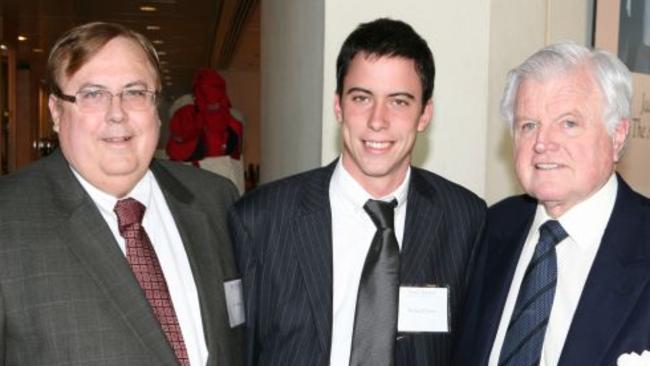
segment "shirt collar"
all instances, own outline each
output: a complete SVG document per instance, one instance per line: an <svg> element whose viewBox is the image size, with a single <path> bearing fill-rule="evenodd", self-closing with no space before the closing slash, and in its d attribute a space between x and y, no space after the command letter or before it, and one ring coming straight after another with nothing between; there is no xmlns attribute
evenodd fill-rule
<svg viewBox="0 0 650 366"><path fill-rule="evenodd" d="M100 209L112 214L115 206L118 200L117 198L101 190L89 182L71 166L70 167L73 173L84 189L89 195ZM149 169L145 174L130 192L125 197L130 197L135 199L141 203L148 209L150 206L152 194L152 186L154 182L154 178L152 173Z"/></svg>
<svg viewBox="0 0 650 366"><path fill-rule="evenodd" d="M339 158L331 179L331 183L334 189L341 194L345 202L351 206L356 210L363 210L363 207L368 200L373 198L347 171L342 164L342 158ZM397 210L404 206L407 200L411 171L411 167L409 166L403 181L394 191L378 199L385 201L391 201L394 197L398 203L395 210Z"/></svg>
<svg viewBox="0 0 650 366"><path fill-rule="evenodd" d="M557 219L567 233L579 246L584 248L590 245L599 244L612 212L616 199L618 184L615 174L612 174L604 186L599 189L595 194L571 208ZM541 203L538 204L533 225L536 231L545 221L554 219L549 216Z"/></svg>

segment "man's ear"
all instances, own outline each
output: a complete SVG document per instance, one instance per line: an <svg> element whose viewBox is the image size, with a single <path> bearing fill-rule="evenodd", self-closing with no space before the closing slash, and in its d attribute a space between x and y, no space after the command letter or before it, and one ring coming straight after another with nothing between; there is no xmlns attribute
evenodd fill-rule
<svg viewBox="0 0 650 366"><path fill-rule="evenodd" d="M338 93L335 93L334 98L334 112L336 119L338 123L342 123L343 119L342 113L341 102L340 98Z"/></svg>
<svg viewBox="0 0 650 366"><path fill-rule="evenodd" d="M417 127L417 131L420 132L424 131L430 123L433 115L433 101L434 100L430 99L429 100L424 106L422 113L419 118Z"/></svg>
<svg viewBox="0 0 650 366"><path fill-rule="evenodd" d="M55 96L51 95L49 96L48 105L53 123L53 128L54 132L59 133L59 128L62 111L62 106L61 108L60 102Z"/></svg>
<svg viewBox="0 0 650 366"><path fill-rule="evenodd" d="M624 119L619 122L612 134L613 152L613 161L617 163L619 162L625 143L629 130L629 119Z"/></svg>

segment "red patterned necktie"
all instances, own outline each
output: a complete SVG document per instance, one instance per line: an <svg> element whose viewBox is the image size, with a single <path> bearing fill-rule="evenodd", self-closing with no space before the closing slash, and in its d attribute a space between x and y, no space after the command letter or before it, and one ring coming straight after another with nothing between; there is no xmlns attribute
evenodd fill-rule
<svg viewBox="0 0 650 366"><path fill-rule="evenodd" d="M147 234L141 223L146 209L144 205L131 197L117 201L114 210L117 216L120 234L126 240L126 256L132 270L167 338L181 366L190 365L185 345L180 327L158 259Z"/></svg>

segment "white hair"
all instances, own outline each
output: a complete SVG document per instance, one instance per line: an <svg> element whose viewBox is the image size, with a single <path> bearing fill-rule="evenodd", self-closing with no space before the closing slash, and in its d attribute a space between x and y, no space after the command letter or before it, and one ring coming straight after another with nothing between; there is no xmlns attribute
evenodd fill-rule
<svg viewBox="0 0 650 366"><path fill-rule="evenodd" d="M539 80L544 80L573 71L581 67L588 67L601 91L603 98L603 117L607 131L611 135L621 121L630 118L631 102L633 92L631 74L627 67L615 56L608 51L597 49L592 50L570 41L565 41L544 47L525 60L522 64L508 72L505 89L501 101L500 110L503 118L508 124L512 132L514 121L514 112L516 97L519 87L524 80L532 78Z"/></svg>

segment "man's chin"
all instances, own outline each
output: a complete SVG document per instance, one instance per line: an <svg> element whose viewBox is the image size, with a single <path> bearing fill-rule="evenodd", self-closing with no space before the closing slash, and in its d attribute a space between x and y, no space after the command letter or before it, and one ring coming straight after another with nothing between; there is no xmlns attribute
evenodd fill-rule
<svg viewBox="0 0 650 366"><path fill-rule="evenodd" d="M137 163L130 161L115 161L108 164L103 164L101 168L102 174L108 178L115 177L121 177L133 175L143 175L146 170L141 169Z"/></svg>
<svg viewBox="0 0 650 366"><path fill-rule="evenodd" d="M528 192L529 195L535 198L548 209L554 208L560 206L564 206L568 199L566 192L560 191L556 189L550 189L542 190L544 189L539 189L532 192Z"/></svg>

